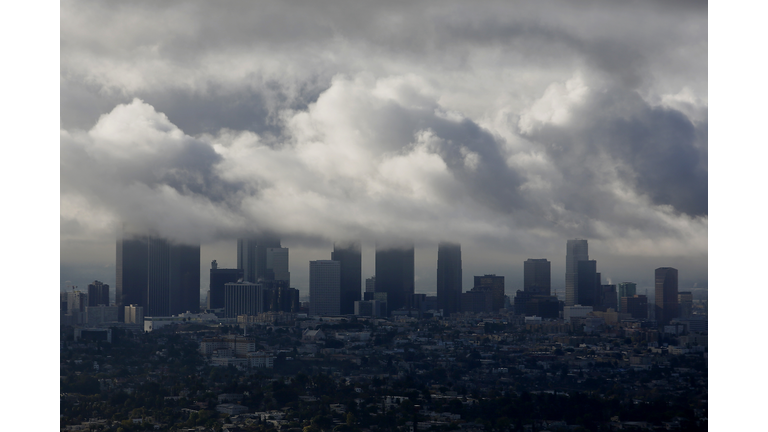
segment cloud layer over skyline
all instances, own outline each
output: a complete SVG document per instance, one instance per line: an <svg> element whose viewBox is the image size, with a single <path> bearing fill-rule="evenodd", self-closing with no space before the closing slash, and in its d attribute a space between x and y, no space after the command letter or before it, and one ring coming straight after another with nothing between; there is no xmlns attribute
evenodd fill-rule
<svg viewBox="0 0 768 432"><path fill-rule="evenodd" d="M331 241L356 238L371 246L376 241L411 240L428 249L445 239L463 244L466 276L477 270L515 275L525 258L545 257L553 261L553 285L561 278L556 261L565 261L565 239L583 237L606 258L597 267L622 279L639 279L629 264L644 262L681 267L681 278L707 286L707 9L694 2L624 2L620 4L556 2L546 4L441 2L403 3L397 8L377 3L336 3L328 7L234 2L225 10L205 2L144 2L120 4L64 1L61 6L61 222L62 282L71 268L109 262L109 257L86 252L111 246L122 222L185 242L220 244L248 232L277 230L291 249L291 271L296 287L306 288L307 259L328 259L300 252L327 248ZM424 262L416 290L432 291L434 262ZM653 268L637 268L638 274L652 273Z"/></svg>

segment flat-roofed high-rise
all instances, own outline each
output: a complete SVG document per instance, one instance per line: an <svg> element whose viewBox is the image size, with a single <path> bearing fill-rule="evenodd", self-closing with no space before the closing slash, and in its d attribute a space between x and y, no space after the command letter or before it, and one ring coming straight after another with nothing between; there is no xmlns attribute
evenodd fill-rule
<svg viewBox="0 0 768 432"><path fill-rule="evenodd" d="M565 306L572 306L579 303L578 280L577 274L579 261L589 261L588 250L588 245L587 240L583 239L567 240L566 271L565 279L566 283L566 297Z"/></svg>
<svg viewBox="0 0 768 432"><path fill-rule="evenodd" d="M354 303L361 300L362 282L362 263L361 246L359 242L353 241L351 242L338 242L334 243L334 249L331 255L331 259L340 263L340 305L339 310L341 315L350 315L354 314Z"/></svg>
<svg viewBox="0 0 768 432"><path fill-rule="evenodd" d="M407 245L387 246L377 245L375 259L375 275L376 293L387 293L387 309L391 312L406 307L410 307L409 300L414 292L415 281L414 264L414 247L412 243Z"/></svg>
<svg viewBox="0 0 768 432"><path fill-rule="evenodd" d="M622 282L618 284L618 302L619 312L625 312L622 305L621 298L626 297L632 297L636 295L636 283L630 282Z"/></svg>
<svg viewBox="0 0 768 432"><path fill-rule="evenodd" d="M596 270L596 260L582 260L577 263L576 284L575 282L577 295L576 304L584 306L596 306L599 297L598 290L601 286L600 275Z"/></svg>
<svg viewBox="0 0 768 432"><path fill-rule="evenodd" d="M340 262L331 260L318 260L316 261L310 261L310 304L309 315L340 315Z"/></svg>
<svg viewBox="0 0 768 432"><path fill-rule="evenodd" d="M461 248L460 244L445 242L441 242L438 246L437 273L437 305L438 309L442 309L444 314L448 314L460 312L460 307L462 288L462 271Z"/></svg>
<svg viewBox="0 0 768 432"><path fill-rule="evenodd" d="M474 276L474 285L472 289L473 292L487 292L491 293L491 302L490 304L491 312L497 312L504 307L505 287L505 280L504 276L497 276L494 274L487 274L482 276Z"/></svg>
<svg viewBox="0 0 768 432"><path fill-rule="evenodd" d="M655 319L659 325L667 325L674 318L678 317L678 270L670 267L663 267L655 269Z"/></svg>
<svg viewBox="0 0 768 432"><path fill-rule="evenodd" d="M116 259L116 304L118 308L119 320L124 320L124 307L132 304L143 307L146 316L167 316L188 311L198 313L200 301L200 246L179 244L158 236L134 235L118 239Z"/></svg>
<svg viewBox="0 0 768 432"><path fill-rule="evenodd" d="M115 303L118 307L119 321L124 321L124 307L133 304L145 307L147 299L148 253L147 236L127 236L117 239L116 256L116 290Z"/></svg>
<svg viewBox="0 0 768 432"><path fill-rule="evenodd" d="M237 242L237 268L244 271L244 281L254 282L268 277L267 258L267 248L281 248L280 240L278 236L274 234L262 234L258 236L239 238Z"/></svg>
<svg viewBox="0 0 768 432"><path fill-rule="evenodd" d="M551 295L551 264L549 260L545 259L527 259L524 263L524 292L531 293L531 294L548 296Z"/></svg>

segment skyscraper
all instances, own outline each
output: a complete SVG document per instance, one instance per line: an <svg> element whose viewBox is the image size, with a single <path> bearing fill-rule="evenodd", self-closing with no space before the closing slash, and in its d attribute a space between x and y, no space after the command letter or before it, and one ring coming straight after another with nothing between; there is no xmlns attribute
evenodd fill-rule
<svg viewBox="0 0 768 432"><path fill-rule="evenodd" d="M598 289L600 286L600 277L596 270L596 260L583 260L577 262L577 268L575 284L577 295L575 303L584 306L595 306L598 295Z"/></svg>
<svg viewBox="0 0 768 432"><path fill-rule="evenodd" d="M474 286L472 291L489 292L491 293L491 311L496 312L504 307L505 285L504 276L497 276L493 274L480 276L474 276Z"/></svg>
<svg viewBox="0 0 768 432"><path fill-rule="evenodd" d="M229 318L234 318L240 315L257 315L263 311L263 288L261 284L246 282L230 282L225 284L224 292L225 312L225 316Z"/></svg>
<svg viewBox="0 0 768 432"><path fill-rule="evenodd" d="M589 261L588 252L588 247L587 240L581 239L567 240L566 271L566 297L565 306L572 306L579 303L578 280L577 276L578 270L578 261Z"/></svg>
<svg viewBox="0 0 768 432"><path fill-rule="evenodd" d="M337 261L327 260L318 260L316 261L310 261L310 315L340 315L340 283L341 263Z"/></svg>
<svg viewBox="0 0 768 432"><path fill-rule="evenodd" d="M154 317L159 316L169 316L171 295L170 290L170 247L168 243L165 239L150 236L148 239L148 268L147 291L147 298L143 305L146 316Z"/></svg>
<svg viewBox="0 0 768 432"><path fill-rule="evenodd" d="M444 314L448 314L455 313L460 311L460 305L462 289L462 273L461 246L457 244L445 242L441 242L438 246L437 271L437 305L438 309L442 309Z"/></svg>
<svg viewBox="0 0 768 432"><path fill-rule="evenodd" d="M272 248L281 248L280 240L275 234L263 234L257 237L239 238L237 244L237 268L244 271L244 281L256 282L260 279L268 278L267 265L267 249Z"/></svg>
<svg viewBox="0 0 768 432"><path fill-rule="evenodd" d="M618 284L618 300L619 312L625 312L622 309L622 305L621 298L626 297L632 297L636 295L636 284L632 282L623 282Z"/></svg>
<svg viewBox="0 0 768 432"><path fill-rule="evenodd" d="M150 236L148 240L148 265L147 300L144 308L146 316L168 316L188 312L198 312L200 304L200 245L195 246L171 243L166 239L154 236Z"/></svg>
<svg viewBox="0 0 768 432"><path fill-rule="evenodd" d="M366 278L365 283L365 292L375 292L375 276L370 277L372 278Z"/></svg>
<svg viewBox="0 0 768 432"><path fill-rule="evenodd" d="M622 313L630 314L633 319L648 319L648 308L647 297L644 295L634 295L632 296L625 296L621 298L621 305Z"/></svg>
<svg viewBox="0 0 768 432"><path fill-rule="evenodd" d="M362 276L362 265L361 246L359 242L351 242L347 243L334 243L334 249L331 255L331 259L340 263L340 314L345 315L349 315L354 314L354 303L361 300Z"/></svg>
<svg viewBox="0 0 768 432"><path fill-rule="evenodd" d="M678 270L670 267L663 267L655 269L655 319L659 325L667 325L674 318L678 317Z"/></svg>
<svg viewBox="0 0 768 432"><path fill-rule="evenodd" d="M243 269L219 269L216 260L213 260L211 264L210 275L209 282L210 280L208 302L207 307L210 309L217 309L225 307L224 293L225 285L226 283L235 282L243 278Z"/></svg>
<svg viewBox="0 0 768 432"><path fill-rule="evenodd" d="M182 313L187 311L195 312L199 311L200 295L200 246L175 244L157 236L137 235L117 240L116 269L116 304L120 321L125 320L124 307L132 304L143 307L146 316L165 316Z"/></svg>
<svg viewBox="0 0 768 432"><path fill-rule="evenodd" d="M289 249L280 247L268 247L266 250L266 262L267 278L278 280L286 281L288 286L290 286L289 257Z"/></svg>
<svg viewBox="0 0 768 432"><path fill-rule="evenodd" d="M109 298L109 285L103 283L97 280L94 281L94 282L88 285L88 306L93 307L100 305L104 305L109 306L110 303Z"/></svg>
<svg viewBox="0 0 768 432"><path fill-rule="evenodd" d="M409 301L414 291L415 284L414 261L414 246L411 244L403 247L392 246L384 247L377 245L375 260L375 281L377 293L387 293L387 308L389 312L410 306Z"/></svg>
<svg viewBox="0 0 768 432"><path fill-rule="evenodd" d="M146 236L126 236L117 240L116 255L116 293L115 302L118 307L119 321L124 321L124 307L130 305L145 306L147 302L148 250L148 240Z"/></svg>
<svg viewBox="0 0 768 432"><path fill-rule="evenodd" d="M537 295L543 295L547 296L551 295L551 263L546 259L529 259L524 262L524 292L526 292Z"/></svg>
<svg viewBox="0 0 768 432"><path fill-rule="evenodd" d="M693 315L692 312L693 303L693 299L692 292L688 291L682 291L678 293L678 317L684 319L691 319Z"/></svg>

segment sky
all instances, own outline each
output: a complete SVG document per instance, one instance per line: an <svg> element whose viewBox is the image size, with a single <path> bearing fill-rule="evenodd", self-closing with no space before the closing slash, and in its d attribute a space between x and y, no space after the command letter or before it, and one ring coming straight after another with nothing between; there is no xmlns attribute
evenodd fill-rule
<svg viewBox="0 0 768 432"><path fill-rule="evenodd" d="M651 294L655 267L678 267L681 290L708 288L708 24L706 2L626 1L469 2L463 1L376 2L227 2L227 7L205 1L126 2L62 1L60 5L60 289L98 279L115 286L115 241L124 223L180 242L201 244L202 290L207 288L209 262L215 258L221 267L235 267L237 237L275 230L289 249L292 285L307 295L309 260L330 259L333 242L359 238L363 246L363 277L373 276L375 242L414 242L416 249L416 292L435 292L437 242L450 241L462 244L464 291L471 288L473 274L505 275L508 296L522 288L522 262L531 257L551 260L553 289L564 290L566 240L584 237L605 283L633 281Z"/></svg>

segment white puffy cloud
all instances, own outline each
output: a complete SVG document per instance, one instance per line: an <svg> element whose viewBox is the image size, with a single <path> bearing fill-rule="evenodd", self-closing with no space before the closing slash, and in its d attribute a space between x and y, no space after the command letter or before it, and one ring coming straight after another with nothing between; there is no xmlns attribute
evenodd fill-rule
<svg viewBox="0 0 768 432"><path fill-rule="evenodd" d="M592 245L620 257L697 256L696 273L706 279L707 227L707 166L706 9L654 2L591 3L577 7L566 1L551 9L525 3L498 2L475 8L461 2L407 4L408 13L377 4L366 8L335 5L298 12L285 3L256 8L246 1L216 12L208 2L143 2L117 5L87 2L62 2L62 63L61 199L62 243L99 239L110 242L123 222L185 241L213 242L257 230L274 229L298 245L356 236L370 242L385 237L409 239L429 245L442 239L458 241L478 254L474 262L516 262L532 255L560 259L567 238L587 237Z"/></svg>

